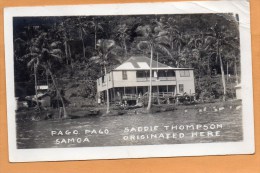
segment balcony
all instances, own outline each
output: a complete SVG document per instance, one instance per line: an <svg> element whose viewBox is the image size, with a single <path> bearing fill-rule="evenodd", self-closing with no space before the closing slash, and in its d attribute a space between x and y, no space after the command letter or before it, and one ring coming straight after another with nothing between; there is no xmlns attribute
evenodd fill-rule
<svg viewBox="0 0 260 173"><path fill-rule="evenodd" d="M157 77L159 78L155 77L152 77L152 81L176 81L176 77ZM144 77L140 78L136 78L137 80L137 82L145 82L150 81L150 78L149 77L145 78L147 77Z"/></svg>

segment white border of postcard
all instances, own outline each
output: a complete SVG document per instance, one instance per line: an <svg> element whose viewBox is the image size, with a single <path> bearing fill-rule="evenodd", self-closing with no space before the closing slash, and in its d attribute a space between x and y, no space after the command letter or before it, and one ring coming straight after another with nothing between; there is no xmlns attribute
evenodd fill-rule
<svg viewBox="0 0 260 173"><path fill-rule="evenodd" d="M9 161L14 162L55 161L68 160L81 160L104 159L135 158L160 157L189 156L216 155L243 154L253 154L255 150L254 143L253 101L252 74L251 41L250 26L250 11L249 2L245 1L214 1L180 2L150 3L111 4L103 5L86 5L64 6L19 7L5 8L4 13L5 54L7 99L9 155ZM183 144L161 145L124 146L104 147L90 147L68 148L32 149L17 149L16 144L15 103L14 88L13 35L13 17L22 16L57 16L96 15L118 15L141 14L178 14L201 13L230 13L228 12L236 13L240 15L241 62L242 76L243 124L243 136L244 140L240 142L210 143Z"/></svg>

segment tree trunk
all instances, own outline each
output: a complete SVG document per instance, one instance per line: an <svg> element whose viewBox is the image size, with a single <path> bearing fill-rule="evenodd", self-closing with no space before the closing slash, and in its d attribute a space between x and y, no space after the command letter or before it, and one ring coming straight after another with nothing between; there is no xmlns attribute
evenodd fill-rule
<svg viewBox="0 0 260 173"><path fill-rule="evenodd" d="M80 36L82 43L83 53L84 61L86 59L85 52L85 46L83 36L82 29L80 27Z"/></svg>
<svg viewBox="0 0 260 173"><path fill-rule="evenodd" d="M220 61L221 74L222 78L223 90L223 101L227 100L226 99L226 87L225 78L223 64L221 56L222 55L218 52L219 61ZM219 52L219 49L218 50Z"/></svg>
<svg viewBox="0 0 260 173"><path fill-rule="evenodd" d="M69 43L68 46L68 51L70 60L70 64L72 69L74 68L73 63L73 61L71 55L71 51Z"/></svg>
<svg viewBox="0 0 260 173"><path fill-rule="evenodd" d="M110 112L110 108L109 97L108 85L108 81L107 70L105 66L104 68L106 80L106 88L107 102L107 109L106 113L109 113Z"/></svg>
<svg viewBox="0 0 260 173"><path fill-rule="evenodd" d="M207 66L208 76L211 76L210 63L210 57L208 57L208 61Z"/></svg>
<svg viewBox="0 0 260 173"><path fill-rule="evenodd" d="M174 44L172 36L171 36L170 41L170 45L172 52L174 49Z"/></svg>
<svg viewBox="0 0 260 173"><path fill-rule="evenodd" d="M48 74L46 70L46 80L48 88L49 88L49 87Z"/></svg>
<svg viewBox="0 0 260 173"><path fill-rule="evenodd" d="M68 115L66 110L64 101L56 84L56 82L52 73L50 69L48 69L50 75L53 82L53 84L58 95L58 96L60 99L62 103L63 113L63 118L68 118Z"/></svg>
<svg viewBox="0 0 260 173"><path fill-rule="evenodd" d="M158 105L160 105L160 101L159 92L159 86L157 84L157 99Z"/></svg>
<svg viewBox="0 0 260 173"><path fill-rule="evenodd" d="M226 73L227 77L227 82L229 82L229 65L228 67L229 64L227 60L227 75Z"/></svg>
<svg viewBox="0 0 260 173"><path fill-rule="evenodd" d="M127 57L128 51L127 53L127 48L125 39L123 40L124 44L123 42L124 46L125 59Z"/></svg>
<svg viewBox="0 0 260 173"><path fill-rule="evenodd" d="M38 89L36 88L38 88L37 84L38 86L37 81L37 68L35 62L34 64L34 69L35 83L35 91L36 101L37 107L39 107L38 94Z"/></svg>
<svg viewBox="0 0 260 173"><path fill-rule="evenodd" d="M149 94L148 105L147 110L150 110L151 109L152 99L152 67L153 53L153 45L151 45L151 50L150 65L150 79L149 90Z"/></svg>
<svg viewBox="0 0 260 173"><path fill-rule="evenodd" d="M97 43L97 30L95 25L94 37L96 37L94 39L95 43L95 47L94 47L96 51Z"/></svg>
<svg viewBox="0 0 260 173"><path fill-rule="evenodd" d="M157 84L157 99L158 105L160 105L160 101L159 92L159 86ZM158 52L157 55L157 79L159 79L158 72Z"/></svg>
<svg viewBox="0 0 260 173"><path fill-rule="evenodd" d="M69 63L69 61L68 58L69 60L68 55L68 48L67 41L65 40L64 44L65 52L66 62L68 66ZM66 40L68 38L65 37Z"/></svg>
<svg viewBox="0 0 260 173"><path fill-rule="evenodd" d="M235 60L234 62L235 74L236 80L236 84L238 84L238 77L237 69L237 65L236 61L237 63L236 56L234 56Z"/></svg>
<svg viewBox="0 0 260 173"><path fill-rule="evenodd" d="M179 68L180 64L180 57L181 59L180 54L181 50L179 49L181 49L179 45L178 48L178 55L177 64L177 68Z"/></svg>

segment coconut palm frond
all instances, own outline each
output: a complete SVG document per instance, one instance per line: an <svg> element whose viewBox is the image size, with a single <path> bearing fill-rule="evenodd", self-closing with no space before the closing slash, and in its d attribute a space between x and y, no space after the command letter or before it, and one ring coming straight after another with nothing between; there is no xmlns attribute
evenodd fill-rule
<svg viewBox="0 0 260 173"><path fill-rule="evenodd" d="M148 41L141 41L137 44L137 48L140 50L142 50L142 48L148 49L146 48L150 47L150 42Z"/></svg>
<svg viewBox="0 0 260 173"><path fill-rule="evenodd" d="M158 45L155 45L155 49L158 51L164 53L162 54L167 54L170 58L174 58L173 57L170 51L164 46L160 44L156 44Z"/></svg>
<svg viewBox="0 0 260 173"><path fill-rule="evenodd" d="M16 43L25 43L25 41L23 39L19 38L18 38L13 41Z"/></svg>
<svg viewBox="0 0 260 173"><path fill-rule="evenodd" d="M152 30L151 26L147 25L143 26L138 26L136 30L135 31L135 32L140 34L145 37L149 37L149 35L152 31Z"/></svg>
<svg viewBox="0 0 260 173"><path fill-rule="evenodd" d="M121 53L123 52L123 48L119 46L116 45L111 48L110 49L108 53L109 54L116 55L117 57L118 53L122 52Z"/></svg>
<svg viewBox="0 0 260 173"><path fill-rule="evenodd" d="M43 32L45 33L42 33L36 38L35 39L33 42L34 42L34 44L38 46L41 45L41 44L47 35L47 33Z"/></svg>
<svg viewBox="0 0 260 173"><path fill-rule="evenodd" d="M87 24L87 26L92 27L96 26L95 25L94 21L89 21Z"/></svg>
<svg viewBox="0 0 260 173"><path fill-rule="evenodd" d="M34 46L33 46L29 48L30 51L35 53L39 53L40 51L38 47Z"/></svg>
<svg viewBox="0 0 260 173"><path fill-rule="evenodd" d="M239 50L240 48L241 47L237 46L237 44L232 43L229 41L223 40L222 44L225 46L227 46L231 48L232 49L234 49Z"/></svg>
<svg viewBox="0 0 260 173"><path fill-rule="evenodd" d="M57 48L60 44L63 44L59 41L54 41L56 42L53 42L49 45L53 48Z"/></svg>
<svg viewBox="0 0 260 173"><path fill-rule="evenodd" d="M204 46L205 44L204 48L205 47L204 49L206 50L214 44L216 43L216 38L211 36L207 36L205 39L205 43Z"/></svg>
<svg viewBox="0 0 260 173"><path fill-rule="evenodd" d="M168 36L166 35L162 36L160 36L155 39L156 42L160 44L169 45L170 45L170 40Z"/></svg>
<svg viewBox="0 0 260 173"><path fill-rule="evenodd" d="M82 28L83 33L86 35L88 34L88 31L84 28Z"/></svg>
<svg viewBox="0 0 260 173"><path fill-rule="evenodd" d="M61 49L53 49L49 52L52 54L61 55L62 53Z"/></svg>
<svg viewBox="0 0 260 173"><path fill-rule="evenodd" d="M54 54L51 53L50 56L56 60L61 62L63 58L61 56Z"/></svg>
<svg viewBox="0 0 260 173"><path fill-rule="evenodd" d="M212 51L208 53L208 57L211 58L217 54L217 52L213 51Z"/></svg>
<svg viewBox="0 0 260 173"><path fill-rule="evenodd" d="M161 31L158 33L158 37L161 37L169 35L168 34L168 32L166 31Z"/></svg>
<svg viewBox="0 0 260 173"><path fill-rule="evenodd" d="M178 28L179 27L175 27L169 26L171 27L167 27L166 29L169 33L174 34L180 34L180 32Z"/></svg>
<svg viewBox="0 0 260 173"><path fill-rule="evenodd" d="M46 48L42 48L42 52L43 54L46 53L50 54L50 51Z"/></svg>
<svg viewBox="0 0 260 173"><path fill-rule="evenodd" d="M101 24L99 23L98 22L97 28L102 31L104 30Z"/></svg>
<svg viewBox="0 0 260 173"><path fill-rule="evenodd" d="M94 56L90 58L89 61L94 61L101 60L101 57L99 56Z"/></svg>
<svg viewBox="0 0 260 173"><path fill-rule="evenodd" d="M110 64L118 64L122 63L122 59L115 55L111 55L113 56L110 56L109 60L108 60Z"/></svg>
<svg viewBox="0 0 260 173"><path fill-rule="evenodd" d="M26 59L31 57L35 57L39 55L36 53L29 53L25 55L20 58L21 59Z"/></svg>
<svg viewBox="0 0 260 173"><path fill-rule="evenodd" d="M98 46L100 51L103 53L107 52L116 45L114 40L99 39L97 42L97 46Z"/></svg>
<svg viewBox="0 0 260 173"><path fill-rule="evenodd" d="M32 67L35 63L37 60L38 59L34 58L32 59L27 63L27 67Z"/></svg>

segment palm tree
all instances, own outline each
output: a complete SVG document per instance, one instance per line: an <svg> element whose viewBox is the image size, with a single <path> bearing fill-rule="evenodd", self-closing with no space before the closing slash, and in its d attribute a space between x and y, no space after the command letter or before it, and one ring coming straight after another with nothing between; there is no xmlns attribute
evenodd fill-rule
<svg viewBox="0 0 260 173"><path fill-rule="evenodd" d="M233 36L228 32L224 26L220 27L217 22L215 25L216 26L211 27L210 29L212 33L211 35L206 37L205 46L206 46L205 50L207 50L211 55L216 57L216 60L219 60L219 64L221 72L222 83L223 87L223 101L227 100L226 99L226 84L224 71L223 60L224 56L225 58L225 53L227 49L231 48L232 49L236 48L233 43L238 42L238 38Z"/></svg>
<svg viewBox="0 0 260 173"><path fill-rule="evenodd" d="M146 26L141 26L137 27L136 32L140 34L141 34L142 37L139 38L139 42L137 45L138 49L140 49L141 50L146 48L147 49L150 51L150 74L149 91L149 95L147 111L151 109L152 101L152 68L153 56L155 51L160 51L165 52L169 55L171 56L171 55L167 48L163 45L164 41L164 37L166 34L165 32L159 31L154 27L151 25L144 25Z"/></svg>
<svg viewBox="0 0 260 173"><path fill-rule="evenodd" d="M127 52L127 47L126 43L130 38L128 31L129 33L129 29L127 25L125 24L121 24L121 26L120 24L116 30L117 31L116 36L116 37L122 44L123 49L124 47L124 55L126 58L128 51Z"/></svg>
<svg viewBox="0 0 260 173"><path fill-rule="evenodd" d="M81 41L82 45L83 54L83 58L86 59L85 41L84 40L85 35L86 35L89 33L87 32L88 24L84 17L77 17L77 20L75 25L77 30L78 30L79 37Z"/></svg>
<svg viewBox="0 0 260 173"><path fill-rule="evenodd" d="M38 94L38 90L37 77L37 73L39 65L39 60L38 56L35 56L34 53L30 53L25 56L23 57L25 58L29 57L30 55L31 59L28 63L27 65L29 68L33 68L34 75L34 79L35 83L34 82L35 88L35 96L37 108L39 107Z"/></svg>
<svg viewBox="0 0 260 173"><path fill-rule="evenodd" d="M53 84L57 94L61 101L63 110L63 118L68 118L68 115L66 109L64 100L62 95L61 94L57 84L56 80L52 71L52 65L53 65L58 62L62 62L63 59L61 55L62 53L61 49L59 49L59 46L60 42L58 41L53 41L50 45L46 45L46 48L43 48L42 52L43 56L42 61L42 65L46 70L49 75L50 73L50 76L52 80Z"/></svg>
<svg viewBox="0 0 260 173"><path fill-rule="evenodd" d="M59 22L59 25L53 29L53 34L56 34L60 39L64 46L65 57L66 61L67 64L72 63L72 61L70 51L70 46L69 42L73 39L70 38L70 33L73 29L73 23L72 25L73 20L70 18L66 18L66 19Z"/></svg>
<svg viewBox="0 0 260 173"><path fill-rule="evenodd" d="M59 90L55 79L52 70L52 65L53 65L57 62L61 62L62 58L61 56L62 52L59 48L60 41L53 41L49 44L47 38L47 33L42 32L39 36L34 39L33 40L31 50L32 51L28 54L24 55L24 58L31 57L31 59L28 64L29 67L33 65L35 70L35 73L37 73L37 67L40 66L44 68L48 74L50 74L52 81L53 84L57 94L60 99L62 103L63 111L63 118L67 118L68 116L65 106L64 100Z"/></svg>
<svg viewBox="0 0 260 173"><path fill-rule="evenodd" d="M96 56L91 57L90 60L91 61L95 63L98 63L103 67L106 79L106 84L107 108L106 112L109 113L110 111L109 93L108 88L108 78L107 71L108 65L112 64L114 61L115 63L119 62L119 60L117 56L117 50L119 49L116 45L115 41L114 40L104 39L100 39L97 41L97 45L98 55Z"/></svg>
<svg viewBox="0 0 260 173"><path fill-rule="evenodd" d="M28 46L29 52L29 53L23 56L22 55L22 59L26 59L30 58L29 62L27 63L27 67L32 68L33 68L34 78L35 92L35 96L37 108L39 108L38 93L38 89L37 78L38 70L40 63L39 54L39 49L37 48L38 40L39 39L32 39L26 43L26 46ZM39 38L42 37L40 34Z"/></svg>
<svg viewBox="0 0 260 173"><path fill-rule="evenodd" d="M161 42L169 48L168 50L170 58L174 61L176 66L178 67L181 65L181 61L183 61L183 59L186 63L186 59L182 57L183 53L182 50L184 46L184 36L177 25L176 20L173 19L175 18L170 17L167 19L164 17L162 17L158 20L154 20L157 26L155 27L155 31L159 33L159 35L161 38ZM176 50L177 47L177 52Z"/></svg>
<svg viewBox="0 0 260 173"><path fill-rule="evenodd" d="M31 26L27 26L26 28L25 26L25 32L21 34L23 34L26 36L27 40L22 39L22 37L19 37L14 40L14 46L18 48L14 49L17 50L21 53L23 49L28 53L26 54L19 59L22 60L26 60L29 58L31 58L27 64L27 68L28 67L33 69L34 76L34 80L36 100L36 105L38 109L39 107L38 95L37 80L38 80L37 77L39 64L39 60L37 56L36 55L37 49L34 44L35 39L33 38L34 36L38 31L38 30ZM15 54L14 56L18 58L19 56L15 50Z"/></svg>
<svg viewBox="0 0 260 173"><path fill-rule="evenodd" d="M162 32L168 33L164 36L165 44L166 44L170 46L171 59L175 61L176 66L179 67L182 60L183 60L182 55L182 49L184 46L184 36L182 32L180 30L177 24L175 19L171 17L170 17L166 20L162 20L161 18L159 22L161 27L160 26ZM177 52L176 50L177 47Z"/></svg>
<svg viewBox="0 0 260 173"><path fill-rule="evenodd" d="M88 22L88 25L89 27L94 29L94 45L95 51L97 48L97 32L100 31L98 30L103 31L102 23L97 21L94 17L93 20Z"/></svg>

